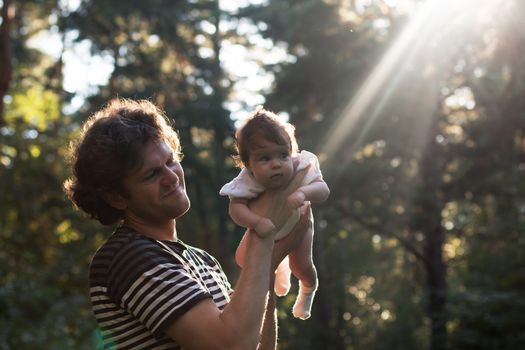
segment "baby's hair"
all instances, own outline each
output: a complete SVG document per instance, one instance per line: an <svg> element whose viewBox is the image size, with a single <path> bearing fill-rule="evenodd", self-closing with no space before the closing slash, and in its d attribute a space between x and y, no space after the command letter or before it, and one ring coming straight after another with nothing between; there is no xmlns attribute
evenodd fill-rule
<svg viewBox="0 0 525 350"><path fill-rule="evenodd" d="M280 145L289 145L290 153L293 155L298 153L298 146L295 134L295 127L291 124L284 121L272 112L264 109L263 106L257 106L254 112L248 117L244 123L236 132L236 143L238 155L235 157L237 165L242 168L248 164L250 151L253 146L254 139L261 136L262 138Z"/></svg>

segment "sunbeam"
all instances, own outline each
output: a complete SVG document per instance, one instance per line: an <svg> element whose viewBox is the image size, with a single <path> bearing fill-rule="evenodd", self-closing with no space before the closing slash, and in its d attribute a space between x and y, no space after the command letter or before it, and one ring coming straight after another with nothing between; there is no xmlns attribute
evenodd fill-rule
<svg viewBox="0 0 525 350"><path fill-rule="evenodd" d="M391 96L410 67L418 68L425 62L420 59L427 49L446 35L458 36L462 33L450 33L455 26L454 22L463 18L468 10L481 6L479 2L468 0L429 0L422 5L370 74L338 118L333 124L325 139L324 146L319 153L324 161L324 165L328 170L337 163L332 157L346 140L347 136L354 130L358 121L366 118L361 129L348 148L348 153L353 153L362 143L365 137L380 115ZM423 134L425 130L420 130Z"/></svg>

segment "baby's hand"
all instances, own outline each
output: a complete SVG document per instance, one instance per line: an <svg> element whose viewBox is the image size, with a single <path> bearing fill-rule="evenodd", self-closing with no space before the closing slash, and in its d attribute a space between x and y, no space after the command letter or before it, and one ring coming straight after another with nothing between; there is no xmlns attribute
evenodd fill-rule
<svg viewBox="0 0 525 350"><path fill-rule="evenodd" d="M265 237L274 231L276 228L272 222L272 221L266 218L262 217L258 222L254 229L259 236L264 237Z"/></svg>
<svg viewBox="0 0 525 350"><path fill-rule="evenodd" d="M301 207L304 203L306 199L306 198L305 194L301 191L297 191L293 193L287 198L287 204L289 208L293 210L294 209Z"/></svg>

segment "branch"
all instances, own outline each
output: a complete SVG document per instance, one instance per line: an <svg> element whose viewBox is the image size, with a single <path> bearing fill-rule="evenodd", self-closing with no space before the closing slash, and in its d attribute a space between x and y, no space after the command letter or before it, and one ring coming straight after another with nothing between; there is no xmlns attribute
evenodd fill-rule
<svg viewBox="0 0 525 350"><path fill-rule="evenodd" d="M427 265L431 263L426 256L418 250L416 246L411 242L393 231L388 231L385 229L386 225L383 226L381 225L368 222L364 219L358 215L357 215L341 205L339 205L337 209L347 217L349 217L358 223L362 226L370 230L380 233L381 235L393 237L398 240L403 247L409 252L413 254L417 258Z"/></svg>

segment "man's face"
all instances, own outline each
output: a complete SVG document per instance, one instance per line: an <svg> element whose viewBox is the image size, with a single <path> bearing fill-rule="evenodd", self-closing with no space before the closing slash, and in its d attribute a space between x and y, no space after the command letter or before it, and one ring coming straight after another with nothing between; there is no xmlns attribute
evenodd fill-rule
<svg viewBox="0 0 525 350"><path fill-rule="evenodd" d="M174 152L169 145L163 142L157 143L151 142L147 143L142 152L142 166L125 178L123 184L127 194L124 200L126 205L124 209L126 219L133 219L149 225L161 225L183 215L190 208L190 202L185 189L184 173L179 161L175 157Z"/></svg>

